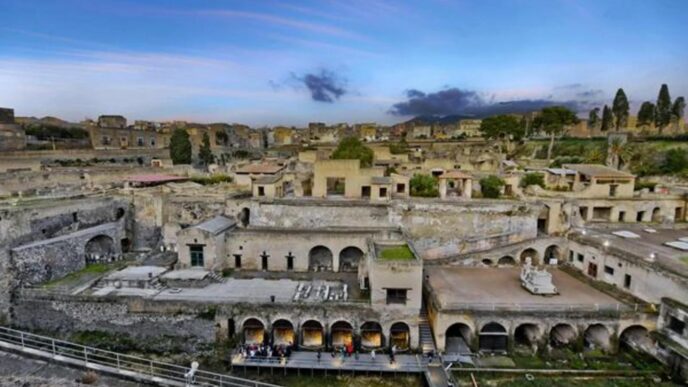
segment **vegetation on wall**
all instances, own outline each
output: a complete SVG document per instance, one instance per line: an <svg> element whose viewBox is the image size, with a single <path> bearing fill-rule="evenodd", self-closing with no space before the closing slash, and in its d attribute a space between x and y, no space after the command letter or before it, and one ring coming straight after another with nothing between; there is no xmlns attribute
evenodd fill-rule
<svg viewBox="0 0 688 387"><path fill-rule="evenodd" d="M67 128L58 126L42 124L29 124L24 128L27 135L35 136L39 140L64 139L85 139L89 137L88 131L85 130L79 127L71 127Z"/></svg>
<svg viewBox="0 0 688 387"><path fill-rule="evenodd" d="M490 175L481 179L480 180L481 193L484 198L498 198L500 195L501 189L505 184L504 180L499 177L494 175Z"/></svg>
<svg viewBox="0 0 688 387"><path fill-rule="evenodd" d="M544 176L542 173L528 173L523 176L523 177L520 182L520 186L523 187L527 187L533 185L537 185L545 189Z"/></svg>
<svg viewBox="0 0 688 387"><path fill-rule="evenodd" d="M415 174L410 180L410 192L411 196L422 197L439 197L438 183L438 179L433 176L425 174Z"/></svg>
<svg viewBox="0 0 688 387"><path fill-rule="evenodd" d="M333 153L330 159L357 159L361 161L361 167L369 167L372 165L373 157L373 151L362 143L357 137L348 137L341 140L339 144Z"/></svg>

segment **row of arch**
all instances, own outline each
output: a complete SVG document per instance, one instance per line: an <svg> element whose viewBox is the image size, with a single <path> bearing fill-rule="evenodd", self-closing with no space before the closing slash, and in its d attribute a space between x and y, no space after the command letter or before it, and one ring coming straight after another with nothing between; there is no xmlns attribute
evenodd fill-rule
<svg viewBox="0 0 688 387"><path fill-rule="evenodd" d="M545 343L554 348L561 348L573 345L581 339L585 348L598 348L608 351L613 350L614 335L612 331L603 324L596 323L588 325L582 333L582 338L573 324L561 323L552 326L547 333L537 323L523 323L517 326L512 337L509 337L506 327L496 322L491 322L482 326L476 335L468 324L462 323L456 323L448 327L445 332L445 352L452 353L466 353L475 350L489 352L508 352L511 347L524 346L533 348ZM648 329L640 325L633 325L624 329L618 337L621 344L641 346L648 345L651 340Z"/></svg>
<svg viewBox="0 0 688 387"><path fill-rule="evenodd" d="M257 318L248 318L241 325L241 341L245 344L293 345L306 350L314 350L352 345L357 349L363 351L395 346L400 350L408 350L411 345L411 338L409 326L404 322L397 322L392 324L389 331L385 332L379 322L373 321L364 322L357 330L350 322L342 320L337 321L327 326L316 320L307 320L297 327L290 321L286 319L279 319L273 322L269 327Z"/></svg>
<svg viewBox="0 0 688 387"><path fill-rule="evenodd" d="M309 271L333 271L333 253L327 246L319 245L312 248L309 252L309 263L308 267ZM359 248L354 246L350 246L341 250L339 254L339 272L357 272L358 266L364 255L363 251Z"/></svg>
<svg viewBox="0 0 688 387"><path fill-rule="evenodd" d="M537 250L533 248L527 248L518 255L518 263L523 265L529 257L532 265L539 265L542 263L549 263L552 259L556 259L559 262L561 262L562 254L562 249L556 245L549 245L544 251L543 257L541 257ZM488 266L492 266L496 265L501 266L513 266L517 264L517 259L512 255L505 255L496 260L489 258L482 259L482 263Z"/></svg>

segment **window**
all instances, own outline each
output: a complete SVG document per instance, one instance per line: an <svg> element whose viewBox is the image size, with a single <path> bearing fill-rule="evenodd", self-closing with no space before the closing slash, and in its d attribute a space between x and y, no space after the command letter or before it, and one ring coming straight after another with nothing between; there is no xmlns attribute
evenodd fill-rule
<svg viewBox="0 0 688 387"><path fill-rule="evenodd" d="M265 196L265 188L263 186L259 186L258 189L258 196Z"/></svg>
<svg viewBox="0 0 688 387"><path fill-rule="evenodd" d="M385 197L387 196L387 188L385 187L381 187L379 191L379 196L384 198Z"/></svg>
<svg viewBox="0 0 688 387"><path fill-rule="evenodd" d="M605 274L610 275L614 275L614 268L606 265L605 264L604 269Z"/></svg>
<svg viewBox="0 0 688 387"><path fill-rule="evenodd" d="M404 193L405 191L405 184L398 184L397 183L396 188L397 193Z"/></svg>
<svg viewBox="0 0 688 387"><path fill-rule="evenodd" d="M144 138L142 137L138 137L137 140L137 146L142 147L144 146Z"/></svg>
<svg viewBox="0 0 688 387"><path fill-rule="evenodd" d="M242 255L240 254L234 254L234 265L236 269L237 269L241 268L242 264Z"/></svg>
<svg viewBox="0 0 688 387"><path fill-rule="evenodd" d="M619 211L619 222L625 222L626 212L624 211Z"/></svg>
<svg viewBox="0 0 688 387"><path fill-rule="evenodd" d="M673 316L669 316L669 321L668 328L676 333L680 335L682 335L685 329L686 323Z"/></svg>
<svg viewBox="0 0 688 387"><path fill-rule="evenodd" d="M156 141L154 137L151 137L150 140L150 146L153 147L156 145Z"/></svg>
<svg viewBox="0 0 688 387"><path fill-rule="evenodd" d="M407 289L386 289L387 294L386 295L386 304L406 304L407 298Z"/></svg>
<svg viewBox="0 0 688 387"><path fill-rule="evenodd" d="M618 185L614 184L613 183L610 187L609 195L612 197L616 196Z"/></svg>
<svg viewBox="0 0 688 387"><path fill-rule="evenodd" d="M574 251L570 251L569 254L569 262L573 262L574 260L574 255L575 255Z"/></svg>
<svg viewBox="0 0 688 387"><path fill-rule="evenodd" d="M577 257L578 262L583 262L584 260L584 255L580 253L579 254L578 252Z"/></svg>
<svg viewBox="0 0 688 387"><path fill-rule="evenodd" d="M268 269L268 262L269 254L268 256L264 250L263 253L260 255L261 259L261 266L262 270L267 271Z"/></svg>
<svg viewBox="0 0 688 387"><path fill-rule="evenodd" d="M624 279L624 286L625 288L630 289L631 285L632 278L631 275L627 274L625 274Z"/></svg>
<svg viewBox="0 0 688 387"><path fill-rule="evenodd" d="M204 266L204 245L189 245L190 255L191 266L193 267L200 266Z"/></svg>
<svg viewBox="0 0 688 387"><path fill-rule="evenodd" d="M294 268L294 257L290 251L289 253L286 257L287 261L287 269L288 271L292 271Z"/></svg>

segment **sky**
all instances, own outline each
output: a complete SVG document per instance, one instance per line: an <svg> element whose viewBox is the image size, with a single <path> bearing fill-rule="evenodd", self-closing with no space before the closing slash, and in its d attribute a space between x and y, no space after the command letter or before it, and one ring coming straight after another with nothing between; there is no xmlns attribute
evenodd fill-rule
<svg viewBox="0 0 688 387"><path fill-rule="evenodd" d="M374 122L388 124L427 114L442 115L455 114L479 116L508 111L534 110L551 104L563 104L585 115L590 108L610 104L617 89L623 87L631 103L632 115L644 100L655 101L661 83L668 83L672 98L688 94L688 0L438 0L404 1L383 0L245 1L215 0L0 0L0 106L14 108L16 116L57 116L74 122L104 114L123 114L132 122L136 119L243 123L255 126L291 125L303 126L310 122Z"/></svg>

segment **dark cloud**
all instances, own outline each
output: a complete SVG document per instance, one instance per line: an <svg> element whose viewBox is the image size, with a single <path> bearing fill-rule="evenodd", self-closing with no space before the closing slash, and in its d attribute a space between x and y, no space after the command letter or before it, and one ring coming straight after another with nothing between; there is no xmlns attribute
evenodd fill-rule
<svg viewBox="0 0 688 387"><path fill-rule="evenodd" d="M398 116L412 116L435 115L441 116L452 115L460 115L480 117L485 117L498 114L525 113L539 110L545 107L558 105L567 107L572 110L577 112L586 110L588 104L593 102L574 100L557 100L550 96L545 99L525 99L496 102L493 96L486 101L478 92L471 90L464 90L456 88L449 88L433 93L426 93L414 89L406 91L406 100L393 105L388 113Z"/></svg>
<svg viewBox="0 0 688 387"><path fill-rule="evenodd" d="M590 90L586 90L579 92L576 93L576 97L581 98L589 99L592 98L596 98L600 97L604 94L603 90L597 89L592 89Z"/></svg>
<svg viewBox="0 0 688 387"><path fill-rule="evenodd" d="M555 87L555 89L560 90L569 90L578 89L584 86L583 85L582 83L570 83L572 84L568 84Z"/></svg>
<svg viewBox="0 0 688 387"><path fill-rule="evenodd" d="M317 73L308 73L301 75L291 74L292 80L307 88L311 95L311 97L314 101L332 103L348 92L346 86L346 80L332 71L324 69Z"/></svg>

